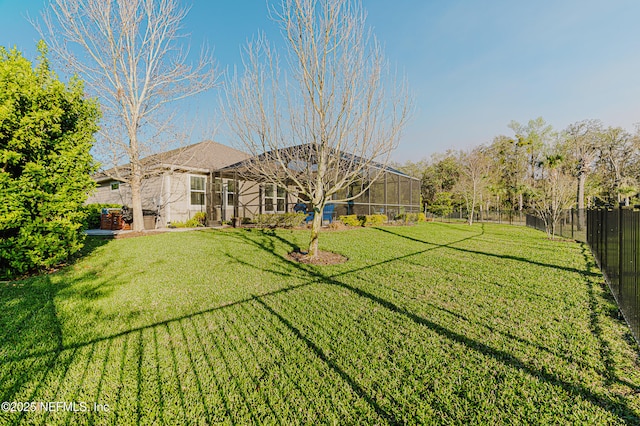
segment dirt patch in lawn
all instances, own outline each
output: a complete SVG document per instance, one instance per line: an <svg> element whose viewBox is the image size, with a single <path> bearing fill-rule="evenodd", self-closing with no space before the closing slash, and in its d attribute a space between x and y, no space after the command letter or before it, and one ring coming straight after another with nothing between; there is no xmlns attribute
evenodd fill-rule
<svg viewBox="0 0 640 426"><path fill-rule="evenodd" d="M312 258L308 257L306 252L296 251L289 253L288 256L289 259L300 263L316 265L331 265L340 264L346 262L348 258L339 254L327 251L320 250L316 258Z"/></svg>

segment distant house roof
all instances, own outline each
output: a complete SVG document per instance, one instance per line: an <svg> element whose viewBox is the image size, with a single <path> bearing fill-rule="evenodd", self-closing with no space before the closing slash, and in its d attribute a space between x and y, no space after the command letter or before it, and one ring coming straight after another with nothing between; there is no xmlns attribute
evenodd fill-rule
<svg viewBox="0 0 640 426"><path fill-rule="evenodd" d="M141 160L148 169L165 169L191 171L196 171L208 173L221 169L229 165L240 162L250 157L248 154L228 146L208 140L202 142L168 151L152 155ZM106 171L95 174L94 179L98 182L102 182L107 180L111 180L116 171L116 167ZM130 168L129 164L117 167L121 175L125 175L129 173Z"/></svg>

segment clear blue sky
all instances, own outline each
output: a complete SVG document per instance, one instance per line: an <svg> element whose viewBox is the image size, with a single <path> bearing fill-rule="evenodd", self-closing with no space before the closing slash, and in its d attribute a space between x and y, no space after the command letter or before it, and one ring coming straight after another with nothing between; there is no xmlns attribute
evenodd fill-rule
<svg viewBox="0 0 640 426"><path fill-rule="evenodd" d="M468 147L491 141L495 135L512 133L507 126L511 120L522 122L541 116L558 130L581 119L600 118L606 125L621 126L632 132L640 119L640 0L485 0L363 0L368 13L368 22L384 45L388 58L407 74L416 100L416 112L394 157L396 161L418 160L435 152ZM268 18L266 0L197 0L186 2L192 6L184 29L191 34L194 51L204 40L213 48L221 69L239 65L239 46L259 30L265 30L273 42L279 35ZM16 45L30 58L34 57L37 34L24 16L39 16L45 0L0 0L0 45L10 47ZM207 104L202 107L213 111L218 95L213 93L198 101ZM217 139L226 144L224 133L220 133Z"/></svg>

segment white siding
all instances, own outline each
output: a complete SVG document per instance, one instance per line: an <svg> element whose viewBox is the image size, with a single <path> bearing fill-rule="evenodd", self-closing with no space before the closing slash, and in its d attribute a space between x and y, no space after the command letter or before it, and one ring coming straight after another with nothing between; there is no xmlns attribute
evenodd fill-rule
<svg viewBox="0 0 640 426"><path fill-rule="evenodd" d="M162 201L161 217L160 218L161 226L165 226L170 222L184 222L190 219L198 212L206 212L206 203L202 206L192 206L190 203L190 176L199 176L204 177L208 182L208 176L205 174L200 174L176 172L166 172L162 181L163 187L161 193L163 194ZM205 193L206 198L210 195Z"/></svg>
<svg viewBox="0 0 640 426"><path fill-rule="evenodd" d="M128 185L124 183L115 181L109 181L98 185L94 192L89 196L86 202L88 204L100 203L101 204L114 204L131 205L131 193ZM119 188L115 190L111 189L111 183L119 183Z"/></svg>

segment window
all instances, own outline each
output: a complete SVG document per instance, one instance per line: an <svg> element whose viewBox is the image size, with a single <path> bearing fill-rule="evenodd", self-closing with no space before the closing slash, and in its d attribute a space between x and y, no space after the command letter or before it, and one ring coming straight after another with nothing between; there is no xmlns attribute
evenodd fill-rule
<svg viewBox="0 0 640 426"><path fill-rule="evenodd" d="M190 204L197 206L205 206L205 188L206 178L199 176L190 176Z"/></svg>
<svg viewBox="0 0 640 426"><path fill-rule="evenodd" d="M226 190L227 196L227 205L230 206L234 206L235 204L235 192L236 194L235 187L235 181L231 180L227 181L227 192Z"/></svg>
<svg viewBox="0 0 640 426"><path fill-rule="evenodd" d="M276 199L277 209L278 212L284 212L285 210L285 195L286 197L285 189L281 187L277 187L277 195Z"/></svg>
<svg viewBox="0 0 640 426"><path fill-rule="evenodd" d="M271 184L265 185L264 198L264 206L266 212L285 212L286 195L286 190L282 187L277 187Z"/></svg>
<svg viewBox="0 0 640 426"><path fill-rule="evenodd" d="M119 182L112 182L110 186L112 191L119 190Z"/></svg>
<svg viewBox="0 0 640 426"><path fill-rule="evenodd" d="M265 188L265 211L269 212L274 211L273 194L273 185L266 185Z"/></svg>

